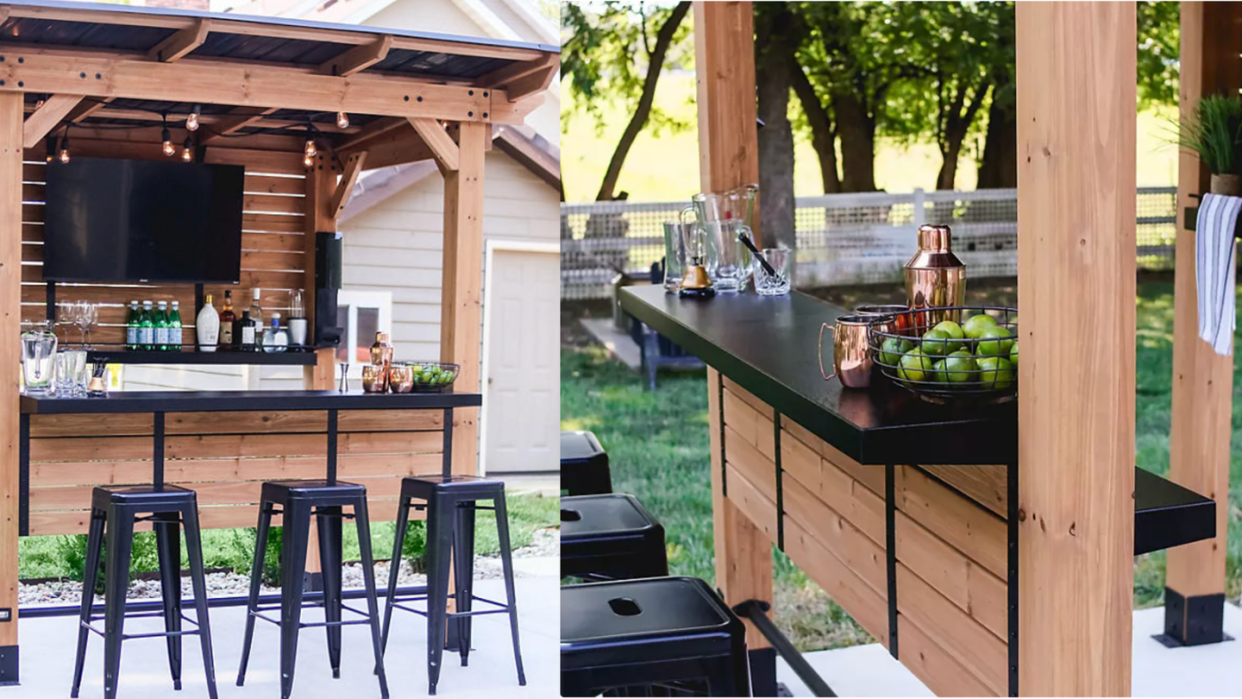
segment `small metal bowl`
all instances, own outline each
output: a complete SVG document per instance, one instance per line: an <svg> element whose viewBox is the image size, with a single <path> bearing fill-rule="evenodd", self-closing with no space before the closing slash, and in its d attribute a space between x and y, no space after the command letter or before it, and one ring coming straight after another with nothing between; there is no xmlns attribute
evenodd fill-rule
<svg viewBox="0 0 1242 699"><path fill-rule="evenodd" d="M384 366L380 365L364 365L362 368L362 384L364 393L381 393L386 392L387 372Z"/></svg>
<svg viewBox="0 0 1242 699"><path fill-rule="evenodd" d="M414 374L412 367L403 365L393 365L389 370L389 388L392 393L412 393L414 386Z"/></svg>

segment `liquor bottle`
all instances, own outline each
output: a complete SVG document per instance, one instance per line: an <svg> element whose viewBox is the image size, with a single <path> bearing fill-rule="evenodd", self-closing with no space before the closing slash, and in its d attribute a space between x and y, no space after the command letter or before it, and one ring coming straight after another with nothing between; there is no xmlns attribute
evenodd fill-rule
<svg viewBox="0 0 1242 699"><path fill-rule="evenodd" d="M212 304L213 298L209 293L205 298L204 306L199 312L196 319L196 330L198 349L203 352L216 352L220 326L220 319L218 313Z"/></svg>
<svg viewBox="0 0 1242 699"><path fill-rule="evenodd" d="M155 341L155 349L159 351L167 351L169 343L168 322L168 306L166 301L162 300L158 302L154 325Z"/></svg>
<svg viewBox="0 0 1242 699"><path fill-rule="evenodd" d="M138 339L140 316L139 306L137 300L131 300L127 316L126 327L126 350L134 350L138 349Z"/></svg>
<svg viewBox="0 0 1242 699"><path fill-rule="evenodd" d="M272 314L270 327L264 332L262 344L264 352L273 353L285 352L288 347L288 333L280 327L280 320L281 316L277 311Z"/></svg>
<svg viewBox="0 0 1242 699"><path fill-rule="evenodd" d="M237 318L233 308L231 290L226 290L222 310L220 314L221 329L220 336L220 348L224 351L232 351L234 349L234 328Z"/></svg>
<svg viewBox="0 0 1242 699"><path fill-rule="evenodd" d="M154 347L154 340L155 322L152 301L145 299L142 303L142 311L140 317L138 338L141 350L151 351Z"/></svg>
<svg viewBox="0 0 1242 699"><path fill-rule="evenodd" d="M173 301L171 313L169 319L169 350L178 352L182 350L183 336L183 326L179 308L179 301Z"/></svg>
<svg viewBox="0 0 1242 699"><path fill-rule="evenodd" d="M239 350L245 352L256 351L257 347L256 345L255 328L253 321L250 316L249 310L243 311L242 318L239 324L240 338Z"/></svg>
<svg viewBox="0 0 1242 699"><path fill-rule="evenodd" d="M255 288L253 291L253 299L249 311L251 320L260 330L263 326L263 319L262 308L260 304L260 299L261 289Z"/></svg>

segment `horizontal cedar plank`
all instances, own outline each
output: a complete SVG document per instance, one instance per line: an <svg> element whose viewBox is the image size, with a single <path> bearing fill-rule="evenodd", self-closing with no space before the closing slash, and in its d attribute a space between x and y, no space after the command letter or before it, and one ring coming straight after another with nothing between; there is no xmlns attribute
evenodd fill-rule
<svg viewBox="0 0 1242 699"><path fill-rule="evenodd" d="M183 412L166 414L165 433L171 435L233 434L264 433L310 433L327 431L327 411L297 411L269 411L207 412Z"/></svg>
<svg viewBox="0 0 1242 699"><path fill-rule="evenodd" d="M142 414L60 415L30 415L30 437L35 438L106 436L140 436L153 434L153 416L149 413Z"/></svg>
<svg viewBox="0 0 1242 699"><path fill-rule="evenodd" d="M782 425L790 435L848 475L882 497L885 489L884 467L872 465L861 465L796 423L782 415Z"/></svg>
<svg viewBox="0 0 1242 699"><path fill-rule="evenodd" d="M1008 639L1008 590L1005 581L982 568L972 563L969 571L968 588L970 603L969 611L970 615L1003 640Z"/></svg>
<svg viewBox="0 0 1242 699"><path fill-rule="evenodd" d="M186 310L193 310L194 296L194 285L166 285L118 284L116 285L58 285L58 300L82 300L100 303L128 304L130 300L152 300L152 302L177 300L181 302L184 322L188 320ZM39 282L22 285L22 302L37 304L46 302L46 292L45 283Z"/></svg>
<svg viewBox="0 0 1242 699"><path fill-rule="evenodd" d="M267 270L280 271L294 271L299 272L303 271L305 255L297 251L270 251L244 250L241 257L241 269L245 271Z"/></svg>
<svg viewBox="0 0 1242 699"><path fill-rule="evenodd" d="M895 494L898 508L969 558L1003 579L1007 578L1007 531L1005 522L972 500L941 484L914 467L899 466Z"/></svg>
<svg viewBox="0 0 1242 699"><path fill-rule="evenodd" d="M22 169L22 178L24 182L43 182L46 171L46 163L42 161L30 161L28 162L23 162Z"/></svg>
<svg viewBox="0 0 1242 699"><path fill-rule="evenodd" d="M312 455L321 457L327 453L327 434L303 434L283 435L251 434L247 435L209 435L171 436L166 439L165 457L171 459L191 459L200 458L284 456Z"/></svg>
<svg viewBox="0 0 1242 699"><path fill-rule="evenodd" d="M29 516L30 534L35 536L50 535L85 534L87 530L88 510L65 512L32 512ZM255 505L224 505L220 506L199 507L200 527L208 529L239 528L256 527L258 511ZM371 522L392 521L396 518L397 502L395 498L369 497L368 502L369 518ZM136 531L148 531L152 528L150 522L140 522L135 525ZM411 520L425 520L425 512L411 512ZM389 557L391 552L376 550L376 555L381 560ZM274 518L274 522L278 527L279 518Z"/></svg>
<svg viewBox="0 0 1242 699"><path fill-rule="evenodd" d="M443 446L443 436L441 432L417 432L385 433L381 432L365 433L356 432L339 434L339 449L341 454L384 454L413 452L414 453L441 453Z"/></svg>
<svg viewBox="0 0 1242 699"><path fill-rule="evenodd" d="M795 520L786 515L784 530L785 553L798 566L857 622L883 645L888 648L888 608L885 599L873 591L850 567L843 563Z"/></svg>
<svg viewBox="0 0 1242 699"><path fill-rule="evenodd" d="M287 152L223 148L207 148L205 163L212 164L241 165L256 173L285 174L304 175L306 169L302 162L304 154Z"/></svg>
<svg viewBox="0 0 1242 699"><path fill-rule="evenodd" d="M243 229L249 231L267 231L293 233L303 231L305 224L302 216L255 213L245 213L242 218Z"/></svg>
<svg viewBox="0 0 1242 699"><path fill-rule="evenodd" d="M442 410L350 410L338 412L338 432L371 432L425 430L442 430L444 415Z"/></svg>
<svg viewBox="0 0 1242 699"><path fill-rule="evenodd" d="M778 533L778 516L774 500L768 497L751 481L731 463L726 463L728 489L727 497L744 514L775 544Z"/></svg>
<svg viewBox="0 0 1242 699"><path fill-rule="evenodd" d="M882 544L885 540L885 514L883 500L848 474L822 458L816 452L786 431L781 439L782 459L782 468L815 497L842 516L874 541Z"/></svg>
<svg viewBox="0 0 1242 699"><path fill-rule="evenodd" d="M996 694L1008 693L1008 652L1005 644L981 624L973 619L898 561L897 568L897 601L899 613L907 616L968 671Z"/></svg>
<svg viewBox="0 0 1242 699"><path fill-rule="evenodd" d="M278 194L304 196L306 189L304 177L278 177L258 175L247 173L244 183L244 191L248 194Z"/></svg>
<svg viewBox="0 0 1242 699"><path fill-rule="evenodd" d="M258 504L263 480L197 483L180 483L170 480L169 483L182 485L196 491L199 506L234 504ZM89 508L93 489L90 485L61 487L31 488L29 502L30 512L56 511ZM401 479L390 477L356 478L353 482L366 487L370 496L394 498L400 494Z"/></svg>
<svg viewBox="0 0 1242 699"><path fill-rule="evenodd" d="M774 409L763 401L744 389L734 382L724 378L724 386L727 391L730 391L747 403L760 414L766 417L770 420L774 418Z"/></svg>
<svg viewBox="0 0 1242 699"><path fill-rule="evenodd" d="M249 213L260 213L304 214L306 203L305 199L300 197L263 195L256 195L248 194L243 197L243 211Z"/></svg>
<svg viewBox="0 0 1242 699"><path fill-rule="evenodd" d="M887 581L885 549L870 539L838 513L826 505L795 480L791 479L784 484L783 500L786 516L800 524L803 529L859 576L882 598L887 599Z"/></svg>
<svg viewBox="0 0 1242 699"><path fill-rule="evenodd" d="M30 458L32 462L47 461L130 460L149 459L153 457L153 445L151 437L84 437L82 438L31 438L30 443Z"/></svg>
<svg viewBox="0 0 1242 699"><path fill-rule="evenodd" d="M724 459L745 475L769 500L776 502L776 464L765 457L727 424L724 429L725 442Z"/></svg>
<svg viewBox="0 0 1242 699"><path fill-rule="evenodd" d="M761 414L731 391L727 389L724 393L724 423L733 428L763 455L770 460L775 461L775 438L771 420Z"/></svg>
<svg viewBox="0 0 1242 699"><path fill-rule="evenodd" d="M1008 519L1007 472L1006 465L967 466L959 465L919 465L920 468L987 508L1003 519Z"/></svg>
<svg viewBox="0 0 1242 699"><path fill-rule="evenodd" d="M304 254L304 236L291 233L275 233L255 231L244 231L242 235L242 250L247 251L283 252L291 254Z"/></svg>
<svg viewBox="0 0 1242 699"><path fill-rule="evenodd" d="M900 642L900 661L937 696L958 697L976 697L999 696L976 678L938 644L930 638L905 615L898 614L898 631Z"/></svg>

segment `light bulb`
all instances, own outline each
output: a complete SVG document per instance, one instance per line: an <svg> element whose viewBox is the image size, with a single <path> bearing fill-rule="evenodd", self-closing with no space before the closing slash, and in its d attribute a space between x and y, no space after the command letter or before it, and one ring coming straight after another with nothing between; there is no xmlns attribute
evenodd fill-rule
<svg viewBox="0 0 1242 699"><path fill-rule="evenodd" d="M191 162L193 159L193 143L191 138L187 137L184 143L181 157L184 162Z"/></svg>
<svg viewBox="0 0 1242 699"><path fill-rule="evenodd" d="M314 161L312 155L306 155L303 160L304 167L312 167Z"/></svg>
<svg viewBox="0 0 1242 699"><path fill-rule="evenodd" d="M307 139L305 146L305 155L309 158L313 158L317 153L317 149L313 139Z"/></svg>
<svg viewBox="0 0 1242 699"><path fill-rule="evenodd" d="M175 148L172 143L169 129L166 126L162 131L162 149L165 156L172 156L176 153Z"/></svg>
<svg viewBox="0 0 1242 699"><path fill-rule="evenodd" d="M59 153L59 158L60 162L65 164L69 163L71 158L69 151L67 147L67 140L66 143L62 144L62 147Z"/></svg>
<svg viewBox="0 0 1242 699"><path fill-rule="evenodd" d="M185 126L187 130L192 132L197 130L199 127L199 119L201 108L199 105L195 105L192 111L187 118Z"/></svg>
<svg viewBox="0 0 1242 699"><path fill-rule="evenodd" d="M344 129L348 129L350 122L347 114L342 111L337 113L336 119L336 123L339 128Z"/></svg>

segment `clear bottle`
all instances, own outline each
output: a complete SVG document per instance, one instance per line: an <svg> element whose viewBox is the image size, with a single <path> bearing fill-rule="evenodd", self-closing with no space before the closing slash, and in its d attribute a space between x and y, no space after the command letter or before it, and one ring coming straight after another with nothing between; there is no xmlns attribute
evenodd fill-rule
<svg viewBox="0 0 1242 699"><path fill-rule="evenodd" d="M154 331L155 337L154 341L155 347L158 351L167 351L169 347L169 330L168 305L166 301L160 300L158 304L154 324Z"/></svg>
<svg viewBox="0 0 1242 699"><path fill-rule="evenodd" d="M220 347L222 351L231 351L235 349L234 344L234 334L237 317L233 309L231 290L225 290L223 305L220 315L221 328L220 335Z"/></svg>
<svg viewBox="0 0 1242 699"><path fill-rule="evenodd" d="M239 325L240 334L239 343L239 350L245 352L254 351L257 349L255 333L255 326L250 316L249 310L242 312L242 318Z"/></svg>
<svg viewBox="0 0 1242 699"><path fill-rule="evenodd" d="M196 320L196 333L198 350L202 352L216 352L220 327L219 313L214 308L212 295L207 294L204 305L197 315Z"/></svg>
<svg viewBox="0 0 1242 699"><path fill-rule="evenodd" d="M261 289L255 288L252 292L253 296L251 305L249 309L250 318L259 328L263 328L263 314L260 302Z"/></svg>
<svg viewBox="0 0 1242 699"><path fill-rule="evenodd" d="M183 325L179 308L179 301L173 301L168 324L169 328L169 350L178 352L182 350L183 342Z"/></svg>
<svg viewBox="0 0 1242 699"><path fill-rule="evenodd" d="M138 344L140 349L148 351L154 349L155 337L155 319L153 309L152 301L145 299L142 303L142 309L139 321Z"/></svg>
<svg viewBox="0 0 1242 699"><path fill-rule="evenodd" d="M271 324L264 333L262 342L263 346L263 351L270 353L286 352L289 343L288 334L286 330L280 327L280 314L273 312L271 319Z"/></svg>
<svg viewBox="0 0 1242 699"><path fill-rule="evenodd" d="M137 300L131 300L127 316L126 325L126 350L134 350L138 349L138 337L141 314L139 308L139 304Z"/></svg>

